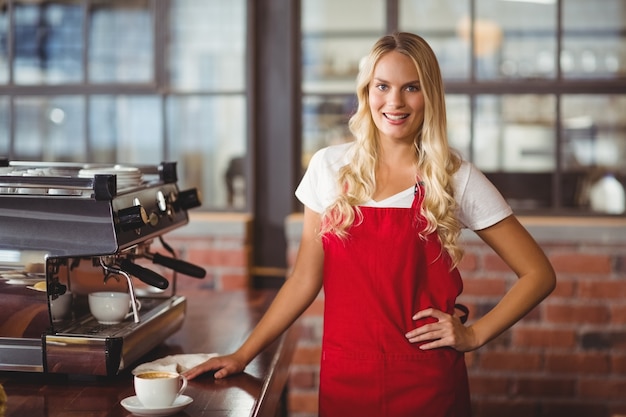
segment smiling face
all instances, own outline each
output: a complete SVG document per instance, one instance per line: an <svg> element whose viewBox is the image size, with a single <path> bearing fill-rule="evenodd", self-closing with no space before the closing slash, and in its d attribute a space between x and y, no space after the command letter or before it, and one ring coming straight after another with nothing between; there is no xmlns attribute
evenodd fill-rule
<svg viewBox="0 0 626 417"><path fill-rule="evenodd" d="M381 141L389 140L399 142L413 143L417 132L421 129L424 118L424 109L425 103L419 80L419 76L414 62L407 56L394 50L382 56L375 66L372 79L369 85L369 106L373 120L379 131Z"/></svg>

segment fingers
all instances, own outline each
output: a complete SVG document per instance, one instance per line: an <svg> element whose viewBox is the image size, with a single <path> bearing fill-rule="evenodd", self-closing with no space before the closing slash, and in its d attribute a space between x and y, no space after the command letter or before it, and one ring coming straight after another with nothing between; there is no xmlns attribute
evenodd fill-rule
<svg viewBox="0 0 626 417"><path fill-rule="evenodd" d="M415 314L412 318L414 320L418 320L423 318L432 317L440 320L448 316L450 316L449 315L437 309L433 308L427 308L429 309L422 310Z"/></svg>
<svg viewBox="0 0 626 417"><path fill-rule="evenodd" d="M244 369L237 362L228 356L222 357L214 357L186 371L182 374L188 379L191 380L198 376L208 372L215 371L213 377L218 379L224 378L232 374L241 372Z"/></svg>
<svg viewBox="0 0 626 417"><path fill-rule="evenodd" d="M464 351L468 350L468 339L469 331L461 322L459 318L436 309L432 308L428 308L417 313L413 316L413 320L417 320L427 318L436 318L436 322L423 325L406 333L405 336L410 343L424 343L418 347L424 350L445 347L451 347L460 351Z"/></svg>

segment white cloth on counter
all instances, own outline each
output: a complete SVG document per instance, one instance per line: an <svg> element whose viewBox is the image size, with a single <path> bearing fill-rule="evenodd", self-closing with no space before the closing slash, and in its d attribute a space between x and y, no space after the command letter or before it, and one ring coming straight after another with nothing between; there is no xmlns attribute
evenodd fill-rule
<svg viewBox="0 0 626 417"><path fill-rule="evenodd" d="M138 365L132 372L133 375L144 372L155 371L166 371L180 373L184 372L200 364L213 357L218 356L218 353L210 353L206 354L183 354L171 355L149 362Z"/></svg>

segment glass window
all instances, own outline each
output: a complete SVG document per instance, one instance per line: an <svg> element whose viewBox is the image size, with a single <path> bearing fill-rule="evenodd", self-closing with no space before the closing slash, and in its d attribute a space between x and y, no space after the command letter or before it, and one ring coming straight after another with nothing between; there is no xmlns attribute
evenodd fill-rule
<svg viewBox="0 0 626 417"><path fill-rule="evenodd" d="M327 146L352 140L352 136L348 128L348 123L349 117L353 114L356 109L356 96L341 97L308 96L303 99L303 133L302 166L306 168L310 159L315 151Z"/></svg>
<svg viewBox="0 0 626 417"><path fill-rule="evenodd" d="M101 0L92 2L92 8L90 13L89 50L89 80L93 82L104 82L145 83L152 82L154 78L154 23L149 1Z"/></svg>
<svg viewBox="0 0 626 417"><path fill-rule="evenodd" d="M86 160L85 140L79 139L84 137L84 101L82 97L70 96L49 96L43 97L29 96L15 98L15 126L14 159L21 160L52 161L62 161L77 162Z"/></svg>
<svg viewBox="0 0 626 417"><path fill-rule="evenodd" d="M563 155L562 162L563 174L566 184L563 188L562 205L589 208L593 211L620 214L624 212L623 190L626 185L626 122L623 117L626 112L626 95L590 95L582 94L580 95L564 95L562 99L562 121L561 132ZM607 186L613 187L606 190L602 188ZM567 194L570 189L575 190Z"/></svg>
<svg viewBox="0 0 626 417"><path fill-rule="evenodd" d="M82 63L83 41L82 33L83 17L80 1L50 2L18 2L14 4L14 14L15 34L13 68L15 82L19 84L44 84L77 83L83 80Z"/></svg>
<svg viewBox="0 0 626 417"><path fill-rule="evenodd" d="M575 170L586 167L626 172L626 121L623 117L626 112L626 95L564 95L562 101L562 108L563 168L567 170Z"/></svg>
<svg viewBox="0 0 626 417"><path fill-rule="evenodd" d="M463 95L459 95L447 94L445 98L446 102L448 140L451 147L457 151L465 158L471 160L471 155L470 151L471 145L471 120L470 97Z"/></svg>
<svg viewBox="0 0 626 417"><path fill-rule="evenodd" d="M556 77L557 13L557 0L531 1L476 0L476 18L474 22L474 51L476 75L477 79L552 78ZM462 32L466 38L470 31L470 21L466 19Z"/></svg>
<svg viewBox="0 0 626 417"><path fill-rule="evenodd" d="M555 111L556 107L554 95L482 95L477 97L474 117L473 152L475 164L484 171L537 172L553 171L555 167L556 119Z"/></svg>
<svg viewBox="0 0 626 417"><path fill-rule="evenodd" d="M467 79L469 75L470 64L471 60L470 45L467 26L469 21L469 2L454 0L399 0L399 30L416 33L428 41L437 56L444 79Z"/></svg>
<svg viewBox="0 0 626 417"><path fill-rule="evenodd" d="M178 90L205 90L226 91L233 90L242 91L245 86L246 42L246 5L244 0L216 1L178 0L172 3L170 22L170 44L168 50L168 57L171 88Z"/></svg>
<svg viewBox="0 0 626 417"><path fill-rule="evenodd" d="M0 7L0 84L6 84L9 79L8 42L9 38L8 33L8 25L9 21L7 12L8 8L4 7Z"/></svg>
<svg viewBox="0 0 626 417"><path fill-rule="evenodd" d="M0 10L0 155L15 159L116 164L157 164L165 160L178 162L179 183L186 188L198 187L203 195L211 197L204 206L213 209L249 210L245 189L245 162L247 158L247 0L223 1L219 0L162 2L158 0L69 0L37 1L15 0ZM15 53L11 54L8 39L15 39ZM46 84L58 84L52 89Z"/></svg>
<svg viewBox="0 0 626 417"><path fill-rule="evenodd" d="M8 157L10 154L9 125L9 101L7 97L0 96L0 156Z"/></svg>
<svg viewBox="0 0 626 417"><path fill-rule="evenodd" d="M204 196L210 196L203 204L210 208L244 209L246 205L245 172L243 161L247 151L246 140L246 102L244 96L173 96L168 100L167 107L168 129L168 153L170 159L178 161L179 174L182 178L181 187L194 186L201 190ZM233 123L231 117L210 118L205 115L224 114L237 118L237 123Z"/></svg>
<svg viewBox="0 0 626 417"><path fill-rule="evenodd" d="M597 2L591 2L584 0L569 0L563 2L563 49L561 53L561 64L564 77L569 78L605 78L624 77L626 73L626 44L624 40L624 33L626 29L626 3L622 0L606 0L601 3L603 7L599 7Z"/></svg>
<svg viewBox="0 0 626 417"><path fill-rule="evenodd" d="M302 89L304 94L302 104L302 149L301 162L304 170L312 154L322 147L352 139L347 124L349 118L356 109L355 88L360 61L369 51L376 40L386 32L386 2L382 0L349 0L345 1L323 0L301 0L302 48Z"/></svg>
<svg viewBox="0 0 626 417"><path fill-rule="evenodd" d="M381 0L302 0L302 55L303 89L304 93L335 93L340 92L348 94L354 93L356 77L360 61L368 52L375 41L385 33L385 1Z"/></svg>
<svg viewBox="0 0 626 417"><path fill-rule="evenodd" d="M552 186L553 175L556 169L556 98L552 95L480 95L476 97L472 150L474 163L486 174L515 210L545 209L552 206L555 191Z"/></svg>
<svg viewBox="0 0 626 417"><path fill-rule="evenodd" d="M157 96L96 96L92 99L94 103L90 108L90 135L92 150L97 159L103 159L104 156L97 157L97 152L104 152L104 155L110 155L114 150L115 154L114 159L107 162L143 164L156 164L164 160L162 140L163 136L161 110L161 98ZM105 144L114 144L115 148L111 150L106 148Z"/></svg>

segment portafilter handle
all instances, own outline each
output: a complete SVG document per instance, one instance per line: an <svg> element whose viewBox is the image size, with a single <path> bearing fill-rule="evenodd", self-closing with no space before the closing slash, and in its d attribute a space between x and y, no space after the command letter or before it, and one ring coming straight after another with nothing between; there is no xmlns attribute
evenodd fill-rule
<svg viewBox="0 0 626 417"><path fill-rule="evenodd" d="M158 253L146 253L144 254L147 258L151 259L154 264L158 264L188 276L203 279L206 275L206 270L203 268L185 261L165 256Z"/></svg>
<svg viewBox="0 0 626 417"><path fill-rule="evenodd" d="M167 289L169 285L169 281L161 275L151 270L138 265L127 259L123 259L120 263L120 268L130 274L136 277L142 281L147 284L163 290Z"/></svg>

